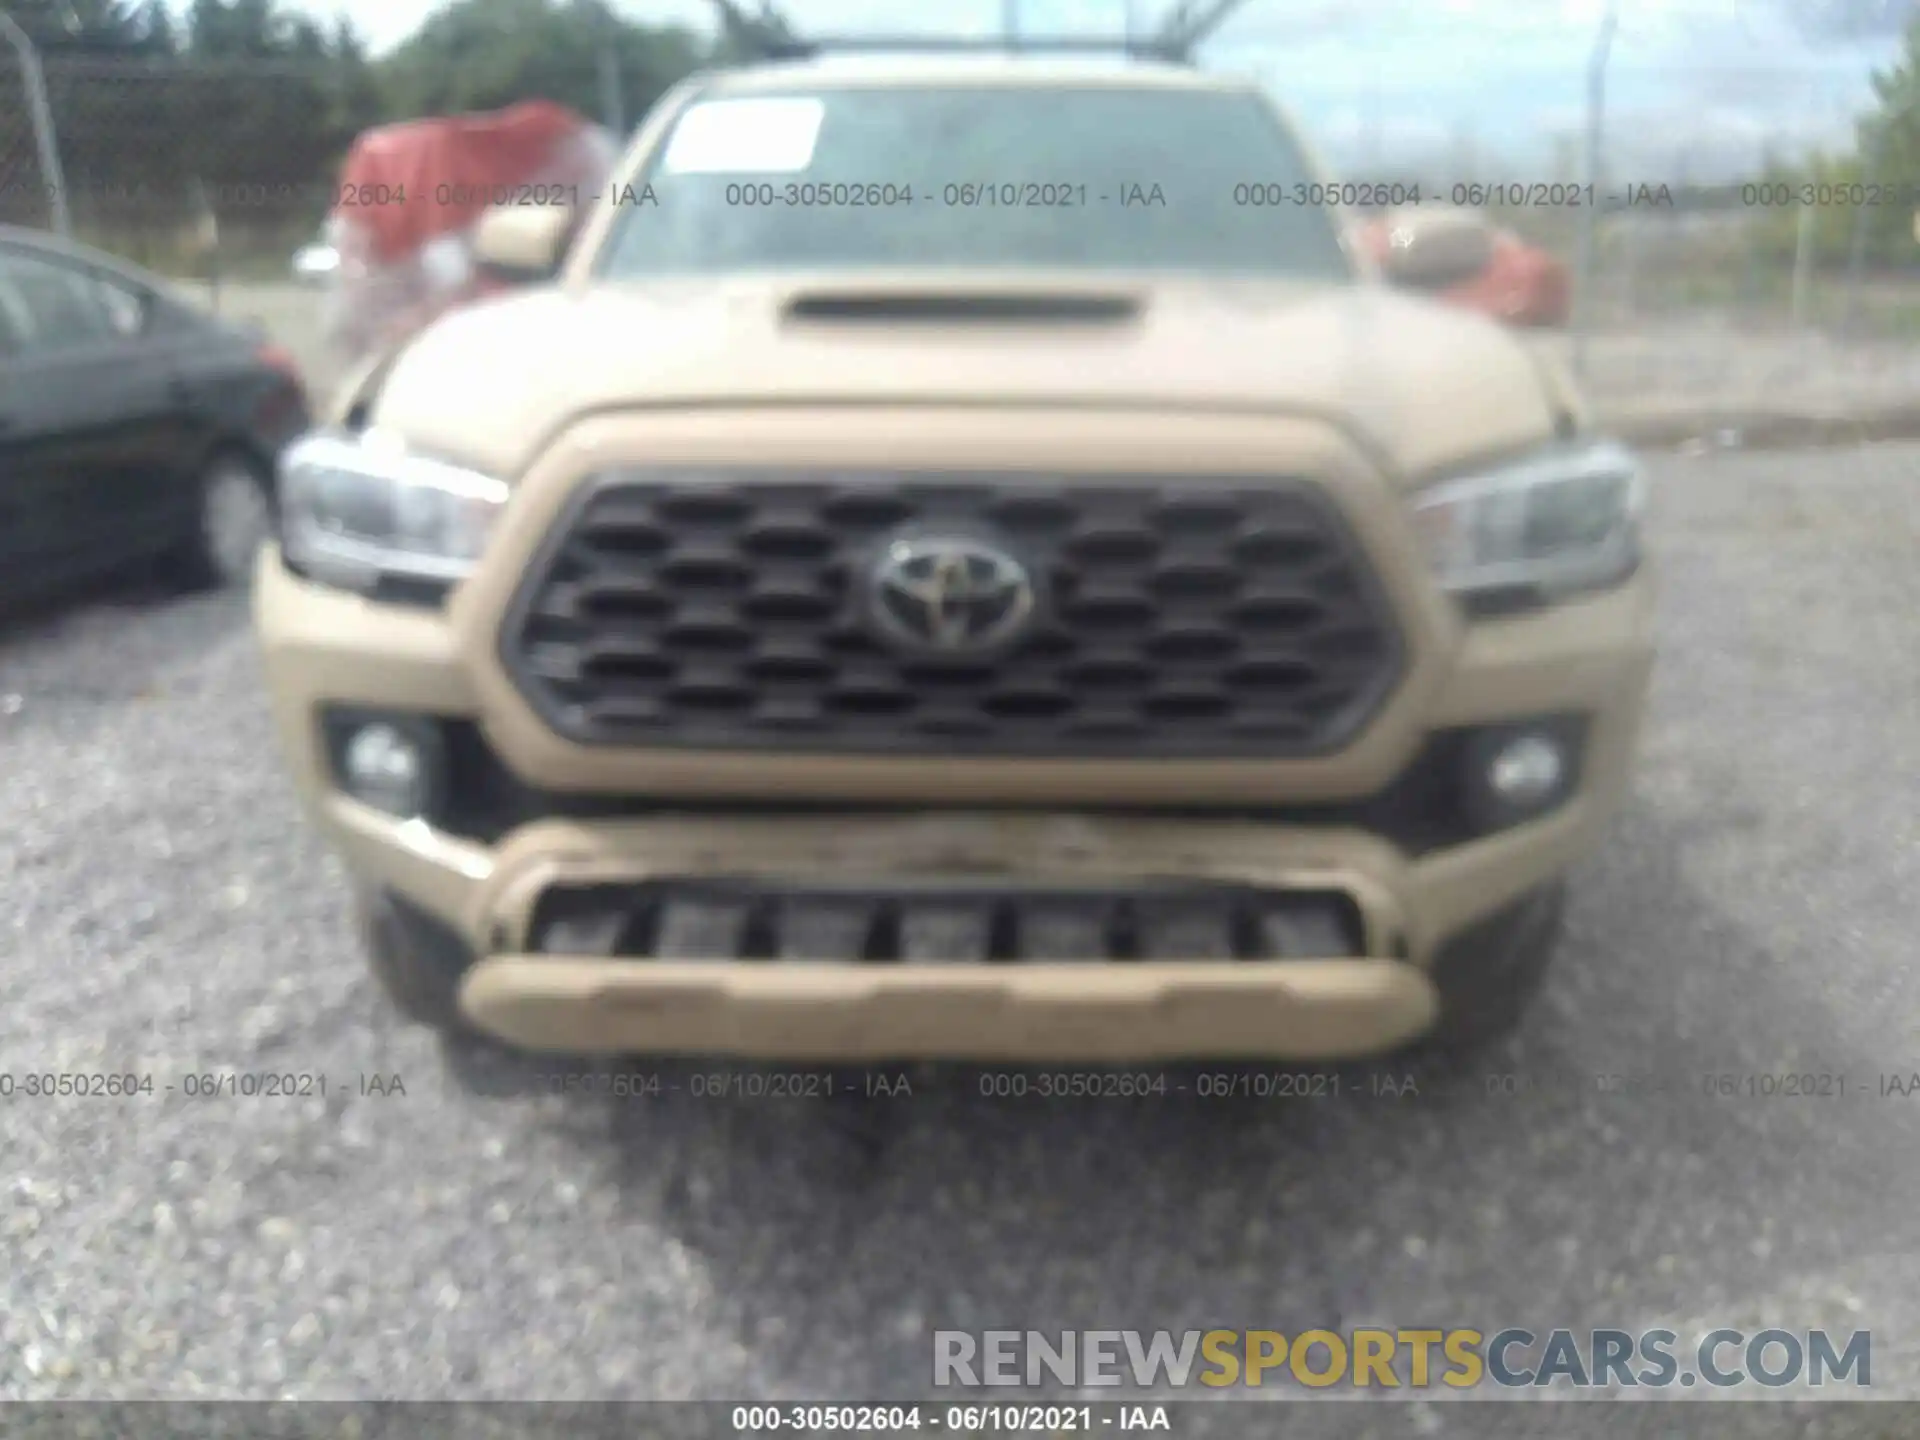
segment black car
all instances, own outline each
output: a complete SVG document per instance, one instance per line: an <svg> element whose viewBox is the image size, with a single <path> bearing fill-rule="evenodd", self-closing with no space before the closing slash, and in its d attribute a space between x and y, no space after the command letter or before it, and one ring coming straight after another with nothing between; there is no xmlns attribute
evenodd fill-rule
<svg viewBox="0 0 1920 1440"><path fill-rule="evenodd" d="M310 424L306 395L295 364L261 338L196 309L155 277L99 252L37 232L0 226L0 603L46 594L162 561L194 584L245 584L260 542L271 528L274 465L280 450Z"/></svg>

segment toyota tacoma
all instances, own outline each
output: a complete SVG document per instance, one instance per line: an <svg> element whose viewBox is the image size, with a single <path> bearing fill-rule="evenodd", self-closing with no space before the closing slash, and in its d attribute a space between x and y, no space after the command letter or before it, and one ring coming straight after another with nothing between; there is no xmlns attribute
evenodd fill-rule
<svg viewBox="0 0 1920 1440"><path fill-rule="evenodd" d="M440 318L349 378L328 421L288 452L253 598L278 731L305 805L354 878L371 969L403 1013L451 1036L521 1051L870 1062L1325 1058L1487 1042L1514 1027L1556 947L1567 871L1593 848L1626 788L1652 662L1652 592L1639 537L1645 480L1549 358L1489 321L1394 291L1344 236L1322 169L1256 85L1145 59L892 54L788 59L693 77L655 106L604 192L568 206L497 206L478 229L478 261L519 286Z"/></svg>

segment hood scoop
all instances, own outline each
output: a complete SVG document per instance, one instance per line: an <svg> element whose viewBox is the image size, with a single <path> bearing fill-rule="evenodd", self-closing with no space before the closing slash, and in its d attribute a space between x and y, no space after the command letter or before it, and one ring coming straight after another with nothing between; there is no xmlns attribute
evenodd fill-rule
<svg viewBox="0 0 1920 1440"><path fill-rule="evenodd" d="M998 325L1116 324L1136 319L1143 307L1141 297L1121 292L1021 290L1017 289L819 290L798 295L787 304L783 313L787 320L855 324L921 323L947 325L972 323Z"/></svg>

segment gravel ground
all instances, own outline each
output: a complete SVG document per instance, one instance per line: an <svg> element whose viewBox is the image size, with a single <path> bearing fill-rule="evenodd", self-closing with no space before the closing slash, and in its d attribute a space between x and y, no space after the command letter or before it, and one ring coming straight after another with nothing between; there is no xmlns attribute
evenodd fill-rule
<svg viewBox="0 0 1920 1440"><path fill-rule="evenodd" d="M0 637L0 1071L151 1074L153 1096L0 1100L7 1191L0 1199L0 1395L10 1398L876 1398L926 1390L933 1328L1531 1326L1872 1328L1875 1394L1918 1398L1920 1098L1879 1098L1879 1076L1920 1071L1913 943L1920 652L1920 448L1662 460L1653 532L1667 592L1655 715L1632 803L1578 885L1570 942L1538 1012L1500 1065L1523 1078L1522 1093L1409 1096L1285 1103L985 1101L964 1082L853 1117L818 1102L468 1098L448 1085L428 1038L390 1025L355 958L342 876L302 823L277 761L243 609L233 598L93 600ZM1843 1073L1858 1097L1707 1098L1705 1073ZM327 1098L187 1098L185 1076L223 1071L325 1074ZM1379 1433L1493 1433L1440 1404L1384 1421ZM1687 1082L1677 1093L1597 1088L1590 1076L1660 1072ZM1777 1410L1719 1405L1747 1434L1785 1433ZM358 1094L360 1075L400 1076L406 1094ZM1835 1414L1824 1433L1906 1435ZM1359 1411L1314 1406L1324 1423L1351 1433Z"/></svg>

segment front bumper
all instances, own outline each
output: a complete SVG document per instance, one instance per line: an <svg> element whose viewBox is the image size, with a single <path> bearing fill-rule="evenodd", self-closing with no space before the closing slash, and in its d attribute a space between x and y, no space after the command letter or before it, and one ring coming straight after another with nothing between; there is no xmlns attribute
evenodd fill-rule
<svg viewBox="0 0 1920 1440"><path fill-rule="evenodd" d="M1060 1061L1108 1062L1270 1054L1310 1060L1369 1053L1415 1037L1431 1024L1436 998L1423 972L1390 960L1299 961L1272 967L1183 963L1097 967L1057 965L975 967L811 965L774 967L648 964L504 954L479 961L462 986L462 1008L485 1030L522 1047L577 1052L672 1052L796 1060L861 1062L919 1058L1019 1062Z"/></svg>
<svg viewBox="0 0 1920 1440"><path fill-rule="evenodd" d="M399 613L305 585L267 553L255 594L279 731L312 816L362 882L390 890L451 926L479 958L461 984L461 1007L479 1028L529 1048L574 1051L681 1051L811 1059L922 1056L1001 1060L1116 1060L1240 1054L1317 1058L1386 1051L1425 1031L1437 1006L1426 968L1443 939L1555 877L1589 849L1621 792L1640 718L1649 660L1645 645L1611 643L1599 654L1534 663L1558 672L1553 698L1592 717L1580 791L1546 819L1418 858L1364 831L1200 818L985 810L824 818L670 810L648 821L536 822L487 845L391 819L334 790L316 716L325 704L357 703L443 714L474 710L443 618ZM956 874L1116 884L1147 875L1341 891L1354 897L1366 922L1366 958L1213 963L892 966L680 963L561 957L524 951L536 900L553 884L703 875L903 879ZM1580 606L1584 630L1626 642L1643 629L1645 597L1638 585ZM1510 645L1490 639L1485 661L1517 679Z"/></svg>
<svg viewBox="0 0 1920 1440"><path fill-rule="evenodd" d="M1341 754L1288 761L1095 762L592 750L567 743L534 717L500 667L495 637L515 580L590 459L631 444L588 424L561 441L522 481L484 572L438 610L380 605L303 582L265 553L254 598L277 727L306 807L362 884L394 894L449 927L477 959L459 981L460 1008L477 1027L525 1047L573 1051L673 1051L798 1058L1133 1059L1239 1055L1320 1058L1384 1051L1424 1032L1437 1014L1430 965L1444 941L1557 877L1589 849L1626 787L1653 657L1651 579L1547 611L1469 624L1425 580L1398 500L1334 447L1311 470L1345 473L1341 504L1380 570L1408 637L1411 663L1390 703ZM1164 958L1126 963L886 964L628 959L542 953L531 935L539 898L555 886L714 877L901 885L950 877L1114 888L1165 879L1340 892L1363 918L1359 953L1257 962ZM1545 817L1476 839L1421 852L1356 824L1283 822L1279 806L1367 797L1393 780L1435 731L1547 715L1579 715L1586 725L1577 789ZM334 783L322 714L339 707L431 716L473 724L514 778L542 795L637 797L628 813L602 818L528 817L481 839L390 818L347 797ZM1273 426L1211 417L1202 425L1115 421L1112 464L1173 463L1232 441L1272 449ZM876 451L980 444L977 423L924 414L865 436ZM669 463L739 441L691 420L687 434L656 422L646 452ZM990 436L1012 454L1045 451L1012 420ZM843 455L846 432L822 427L820 450ZM1304 426L1286 434L1303 451L1318 443Z"/></svg>

